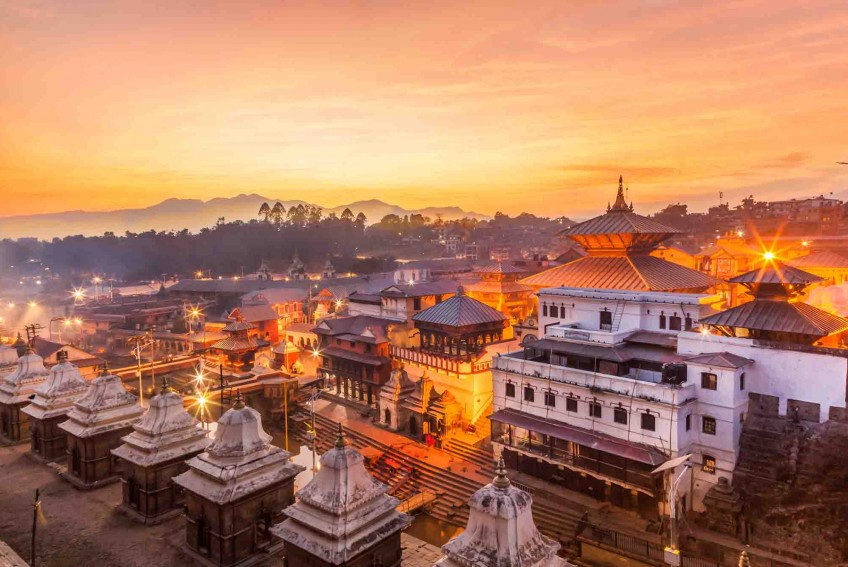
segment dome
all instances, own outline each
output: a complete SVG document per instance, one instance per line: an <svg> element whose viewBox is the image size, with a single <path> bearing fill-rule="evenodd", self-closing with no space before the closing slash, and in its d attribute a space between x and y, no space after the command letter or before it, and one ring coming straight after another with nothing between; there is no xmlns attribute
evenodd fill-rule
<svg viewBox="0 0 848 567"><path fill-rule="evenodd" d="M17 359L17 365L13 371L6 375L0 385L0 403L9 404L15 404L25 402L48 377L49 372L44 365L43 358L32 351L31 347L28 347L25 353Z"/></svg>
<svg viewBox="0 0 848 567"><path fill-rule="evenodd" d="M214 440L207 450L210 455L216 457L240 457L266 449L270 446L272 437L263 430L259 412L245 405L239 392L233 407L222 415L218 422L217 428L214 435Z"/></svg>
<svg viewBox="0 0 848 567"><path fill-rule="evenodd" d="M471 497L469 518L466 530L442 547L444 558L436 564L440 567L468 567L487 566L510 567L560 567L566 563L556 555L560 547L557 542L540 534L535 525L532 515L532 497L527 493L511 485L506 473L504 461L502 456L496 470L496 476L492 482L479 490Z"/></svg>
<svg viewBox="0 0 848 567"><path fill-rule="evenodd" d="M35 390L35 395L31 404L23 409L24 413L36 418L43 419L66 414L70 409L74 402L82 396L88 388L89 384L81 375L77 367L69 362L64 351L60 351L60 362L51 368L48 379Z"/></svg>
<svg viewBox="0 0 848 567"><path fill-rule="evenodd" d="M383 494L386 489L385 485L373 479L365 467L363 455L350 445L346 444L342 436L341 424L339 427L339 436L334 447L325 453L320 459L321 467L311 482L298 492L298 499L318 508L337 514L355 509L364 503Z"/></svg>

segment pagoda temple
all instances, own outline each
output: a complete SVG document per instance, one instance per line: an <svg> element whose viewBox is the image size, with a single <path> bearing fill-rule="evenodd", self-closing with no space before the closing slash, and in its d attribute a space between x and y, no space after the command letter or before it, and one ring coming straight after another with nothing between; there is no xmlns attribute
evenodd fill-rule
<svg viewBox="0 0 848 567"><path fill-rule="evenodd" d="M556 555L561 546L553 540L539 533L532 516L532 498L530 494L513 486L507 477L504 461L502 457L498 464L494 480L471 496L468 525L465 530L442 547L443 557L433 567L565 567L569 563Z"/></svg>
<svg viewBox="0 0 848 567"><path fill-rule="evenodd" d="M34 353L31 347L26 347L24 354L19 357L16 368L4 377L0 385L0 444L15 444L28 441L30 437L29 416L21 410L30 403L30 397L35 394L36 389L46 382L49 375L42 357Z"/></svg>
<svg viewBox="0 0 848 567"><path fill-rule="evenodd" d="M812 284L822 282L823 278L771 259L761 267L730 279L730 283L740 284L747 289L752 300L727 310L701 319L700 324L708 326L724 336L749 338L770 341L825 346L841 346L843 333L848 330L848 320L805 303L801 299L806 288Z"/></svg>
<svg viewBox="0 0 848 567"><path fill-rule="evenodd" d="M320 469L312 480L298 492L298 502L283 511L288 519L273 528L273 532L285 542L287 564L293 566L336 567L353 567L366 566L399 567L402 561L400 534L412 521L411 517L395 510L400 501L387 495L388 486L371 477L365 467L363 455L344 440L340 424L336 445L322 456Z"/></svg>
<svg viewBox="0 0 848 567"><path fill-rule="evenodd" d="M416 390L416 383L409 376L402 363L393 360L391 374L389 380L382 387L379 394L379 413L383 424L393 430L398 431L408 423L409 415L405 410L404 403Z"/></svg>
<svg viewBox="0 0 848 567"><path fill-rule="evenodd" d="M237 371L243 371L252 366L254 356L259 349L268 346L267 342L255 336L255 325L240 318L224 326L222 330L227 336L209 346L211 352L217 353L222 364Z"/></svg>
<svg viewBox="0 0 848 567"><path fill-rule="evenodd" d="M87 391L74 405L67 415L68 420L58 425L67 435L67 469L62 476L78 489L91 489L119 480L120 465L110 452L121 443L121 437L129 433L134 423L141 417L143 410L138 403L138 398L127 391L119 376L108 374L108 369L104 368L102 374L91 382Z"/></svg>
<svg viewBox="0 0 848 567"><path fill-rule="evenodd" d="M173 477L187 470L186 460L204 451L211 442L206 430L199 427L199 423L184 407L182 397L170 388L164 380L160 393L152 398L144 415L133 427L133 432L123 438L124 443L111 453L122 460L122 502L118 509L134 519L144 523L156 523L182 512L183 496L172 481Z"/></svg>
<svg viewBox="0 0 848 567"><path fill-rule="evenodd" d="M52 461L66 457L67 445L67 434L59 428L59 424L67 419L67 415L74 403L83 396L90 385L82 376L78 368L68 361L66 352L62 350L59 354L59 362L51 368L48 380L36 389L31 403L23 408L22 412L29 416L29 425L31 433L31 447L28 455L40 461Z"/></svg>
<svg viewBox="0 0 848 567"><path fill-rule="evenodd" d="M432 379L425 372L415 385L411 393L401 401L398 407L398 423L402 426L408 426L409 435L429 442L431 437L434 443L440 446L443 439L455 430L461 428L463 424L463 408L454 395L446 389L439 393Z"/></svg>
<svg viewBox="0 0 848 567"><path fill-rule="evenodd" d="M480 277L480 281L468 285L467 290L469 296L482 302L502 312L513 324L525 319L533 312L535 305L532 287L518 282L519 277L527 272L526 270L507 262L498 261L485 264L473 270Z"/></svg>
<svg viewBox="0 0 848 567"><path fill-rule="evenodd" d="M680 231L633 212L633 205L625 202L623 180L620 176L617 196L613 205L609 206L605 214L575 225L560 233L577 242L586 252L585 256L518 281L535 289L558 287L591 288L647 291L702 292L711 286L710 278L701 272L652 256L651 252L661 243Z"/></svg>
<svg viewBox="0 0 848 567"><path fill-rule="evenodd" d="M271 444L271 436L264 431L259 412L246 406L238 391L235 403L218 421L212 444L203 452L188 461L188 470L174 478L174 482L185 490L186 540L182 549L201 564L225 567L251 565L266 558L267 554L279 548L280 544L271 531L272 526L282 520L282 510L293 502L293 485L296 475L306 469L290 462L290 453Z"/></svg>

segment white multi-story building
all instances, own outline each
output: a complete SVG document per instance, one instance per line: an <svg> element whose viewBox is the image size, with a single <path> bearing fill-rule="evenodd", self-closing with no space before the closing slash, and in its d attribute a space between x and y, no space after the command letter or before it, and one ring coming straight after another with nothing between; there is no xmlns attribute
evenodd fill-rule
<svg viewBox="0 0 848 567"><path fill-rule="evenodd" d="M541 340L524 342L524 351L493 359L494 403L491 438L498 454L503 454L510 467L649 515L667 512L661 504L670 481L683 471L682 464L658 475L651 472L670 460L691 454L692 474L677 490L681 509L703 510L703 495L723 477L731 479L739 454L739 440L750 400L775 407L782 414L800 412L801 418L822 422L834 408L845 408L848 359L845 349L823 347L848 328L848 321L797 301L796 293L818 278L800 271L782 267L736 277L751 290L755 300L733 309L716 313L717 295L573 288L542 289L539 294Z"/></svg>

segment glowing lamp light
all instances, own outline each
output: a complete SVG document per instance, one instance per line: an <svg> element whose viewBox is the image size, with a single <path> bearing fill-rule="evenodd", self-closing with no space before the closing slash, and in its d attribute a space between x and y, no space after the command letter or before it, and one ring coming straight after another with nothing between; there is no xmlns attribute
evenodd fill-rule
<svg viewBox="0 0 848 567"><path fill-rule="evenodd" d="M92 279L93 283L98 284L102 282L102 280L100 277L96 276Z"/></svg>
<svg viewBox="0 0 848 567"><path fill-rule="evenodd" d="M763 259L767 261L773 261L775 258L775 254L771 251L765 251L763 255Z"/></svg>
<svg viewBox="0 0 848 567"><path fill-rule="evenodd" d="M700 334L703 336L709 335L709 329L705 327L700 330Z"/></svg>
<svg viewBox="0 0 848 567"><path fill-rule="evenodd" d="M28 302L28 306L31 308L37 307L37 302L33 300Z"/></svg>
<svg viewBox="0 0 848 567"><path fill-rule="evenodd" d="M78 317L74 319L74 323L77 325L81 325L82 323L82 319Z"/></svg>
<svg viewBox="0 0 848 567"><path fill-rule="evenodd" d="M801 244L804 248L805 247L809 246L809 241L805 240L801 242Z"/></svg>
<svg viewBox="0 0 848 567"><path fill-rule="evenodd" d="M75 288L72 293L74 300L79 300L77 301L84 299L85 293L83 289L81 288Z"/></svg>
<svg viewBox="0 0 848 567"><path fill-rule="evenodd" d="M9 308L14 308L15 306L14 302L9 302L8 305Z"/></svg>
<svg viewBox="0 0 848 567"><path fill-rule="evenodd" d="M741 231L737 231L737 236L741 238L742 237L745 235L744 231L739 230Z"/></svg>
<svg viewBox="0 0 848 567"><path fill-rule="evenodd" d="M197 271L196 273L196 277L201 278L203 274L203 272L201 271Z"/></svg>
<svg viewBox="0 0 848 567"><path fill-rule="evenodd" d="M316 358L320 355L320 351L317 349L313 349L312 353L312 357L315 358Z"/></svg>

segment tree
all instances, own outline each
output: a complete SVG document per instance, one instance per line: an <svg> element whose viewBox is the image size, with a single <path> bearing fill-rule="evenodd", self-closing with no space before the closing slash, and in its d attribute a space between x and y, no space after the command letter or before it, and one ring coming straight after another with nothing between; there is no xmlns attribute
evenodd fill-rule
<svg viewBox="0 0 848 567"><path fill-rule="evenodd" d="M349 208L345 208L340 217L343 220L352 222L354 220L354 216L352 212Z"/></svg>
<svg viewBox="0 0 848 567"><path fill-rule="evenodd" d="M258 215L263 218L264 221L268 222L271 214L271 209L267 202L263 202L259 210Z"/></svg>
<svg viewBox="0 0 848 567"><path fill-rule="evenodd" d="M385 225L396 225L401 223L401 219L398 215L394 214L387 214L381 219L380 224Z"/></svg>
<svg viewBox="0 0 848 567"><path fill-rule="evenodd" d="M281 202L277 201L273 207L270 212L270 216L274 223L278 226L282 224L285 213L285 209Z"/></svg>
<svg viewBox="0 0 848 567"><path fill-rule="evenodd" d="M364 231L367 221L367 217L363 212L359 212L354 222L354 226L360 231Z"/></svg>
<svg viewBox="0 0 848 567"><path fill-rule="evenodd" d="M305 211L307 222L311 225L315 225L319 224L322 216L322 209L319 207L310 205Z"/></svg>

